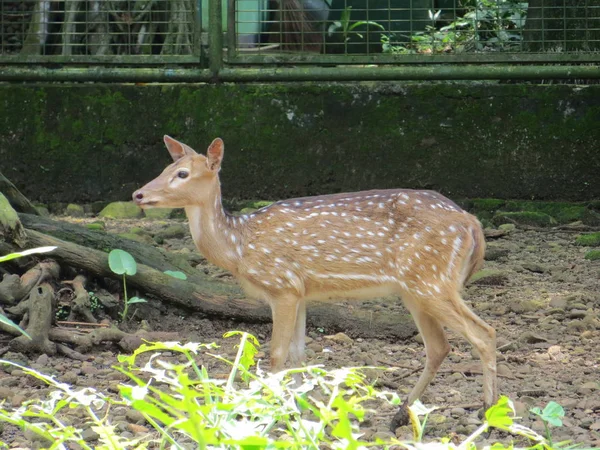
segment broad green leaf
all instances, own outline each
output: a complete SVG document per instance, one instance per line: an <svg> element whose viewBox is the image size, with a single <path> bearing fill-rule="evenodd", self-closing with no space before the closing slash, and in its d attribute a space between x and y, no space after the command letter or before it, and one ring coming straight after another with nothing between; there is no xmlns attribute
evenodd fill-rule
<svg viewBox="0 0 600 450"><path fill-rule="evenodd" d="M7 317L2 314L0 314L0 322L1 322L10 327L15 329L25 336L30 339L32 339L30 335L24 330Z"/></svg>
<svg viewBox="0 0 600 450"><path fill-rule="evenodd" d="M131 297L127 302L129 305L137 303L147 303L147 300L143 299L144 298L135 297Z"/></svg>
<svg viewBox="0 0 600 450"><path fill-rule="evenodd" d="M137 265L132 255L125 251L120 249L114 249L109 253L108 258L109 266L111 270L116 274L121 275L125 274L131 276L137 274Z"/></svg>
<svg viewBox="0 0 600 450"><path fill-rule="evenodd" d="M0 262L4 262L21 257L26 256L33 254L45 253L50 252L56 249L56 246L48 246L44 247L39 247L30 249L20 252L11 253L4 256L0 256Z"/></svg>
<svg viewBox="0 0 600 450"><path fill-rule="evenodd" d="M555 401L550 401L544 409L542 413L544 418L560 418L565 416L565 412L563 407Z"/></svg>
<svg viewBox="0 0 600 450"><path fill-rule="evenodd" d="M187 276L185 273L178 271L174 271L168 270L164 272L164 273L172 277L183 280L187 280Z"/></svg>
<svg viewBox="0 0 600 450"><path fill-rule="evenodd" d="M505 429L511 426L513 422L511 415L514 415L515 410L512 402L507 396L501 396L497 403L488 409L485 413L486 420L490 426L497 428Z"/></svg>

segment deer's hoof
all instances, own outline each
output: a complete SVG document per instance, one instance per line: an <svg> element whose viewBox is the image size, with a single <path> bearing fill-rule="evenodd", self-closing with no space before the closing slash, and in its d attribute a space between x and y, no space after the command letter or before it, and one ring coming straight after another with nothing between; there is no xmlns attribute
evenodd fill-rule
<svg viewBox="0 0 600 450"><path fill-rule="evenodd" d="M390 430L394 433L396 429L402 426L408 425L410 421L407 403L403 403L399 408L397 412L392 419L390 426Z"/></svg>

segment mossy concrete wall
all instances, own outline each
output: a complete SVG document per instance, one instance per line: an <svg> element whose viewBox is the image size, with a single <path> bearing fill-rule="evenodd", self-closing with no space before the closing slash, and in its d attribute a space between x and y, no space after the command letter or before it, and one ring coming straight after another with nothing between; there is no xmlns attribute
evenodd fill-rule
<svg viewBox="0 0 600 450"><path fill-rule="evenodd" d="M257 85L102 85L96 84L0 85L0 170L35 201L85 202L128 199L134 190L157 175L170 160L162 142L162 134L169 134L202 151L216 135L224 138L226 146L222 175L224 196L238 199L279 198L375 188L405 187L437 189L453 198L468 197L581 200L600 197L600 86L534 85L480 83L407 83L297 84Z"/></svg>

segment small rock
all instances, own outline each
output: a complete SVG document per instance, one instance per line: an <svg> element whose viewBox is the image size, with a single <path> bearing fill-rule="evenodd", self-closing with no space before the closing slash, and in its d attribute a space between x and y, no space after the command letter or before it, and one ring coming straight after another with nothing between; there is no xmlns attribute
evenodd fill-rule
<svg viewBox="0 0 600 450"><path fill-rule="evenodd" d="M560 296L554 296L556 297L552 297L549 303L549 306L553 308L559 308L563 309L567 307L568 301L568 297Z"/></svg>
<svg viewBox="0 0 600 450"><path fill-rule="evenodd" d="M98 371L98 369L92 365L88 363L84 363L81 368L81 373L85 375L96 375Z"/></svg>
<svg viewBox="0 0 600 450"><path fill-rule="evenodd" d="M112 202L107 205L99 214L100 217L103 217L117 219L129 219L138 218L142 217L143 213L142 209L138 206L132 202Z"/></svg>
<svg viewBox="0 0 600 450"><path fill-rule="evenodd" d="M525 403L521 401L515 400L513 403L515 410L517 416L526 417L528 414L529 410L529 406Z"/></svg>
<svg viewBox="0 0 600 450"><path fill-rule="evenodd" d="M370 440L374 441L378 439L385 441L388 441L395 437L395 436L392 432L388 431L378 431L374 433L371 436Z"/></svg>
<svg viewBox="0 0 600 450"><path fill-rule="evenodd" d="M510 223L506 223L498 226L498 229L502 230L509 233L515 230L516 230L516 226L514 224Z"/></svg>
<svg viewBox="0 0 600 450"><path fill-rule="evenodd" d="M500 229L486 228L484 230L484 234L485 238L490 239L502 237L506 235L508 233L505 231Z"/></svg>
<svg viewBox="0 0 600 450"><path fill-rule="evenodd" d="M568 313L567 317L571 319L583 319L586 315L586 311L584 310L573 309Z"/></svg>
<svg viewBox="0 0 600 450"><path fill-rule="evenodd" d="M147 218L152 219L166 219L171 217L173 213L174 209L170 208L149 208L144 210L144 213Z"/></svg>
<svg viewBox="0 0 600 450"><path fill-rule="evenodd" d="M471 278L471 283L478 285L487 285L494 286L503 285L508 282L509 278L506 272L494 269L483 269L474 274Z"/></svg>
<svg viewBox="0 0 600 450"><path fill-rule="evenodd" d="M27 428L28 429L25 429L23 434L26 439L32 442L41 443L51 445L51 441L48 440L44 437ZM27 447L22 447L25 448L29 448Z"/></svg>
<svg viewBox="0 0 600 450"><path fill-rule="evenodd" d="M0 399L9 399L16 394L14 390L7 387L2 387L4 386L0 387Z"/></svg>
<svg viewBox="0 0 600 450"><path fill-rule="evenodd" d="M509 306L510 310L518 314L520 314L537 311L542 308L542 304L533 300L524 300L522 301L518 301L510 302Z"/></svg>
<svg viewBox="0 0 600 450"><path fill-rule="evenodd" d="M42 354L37 358L36 363L43 367L48 365L49 359L49 358L47 354Z"/></svg>
<svg viewBox="0 0 600 450"><path fill-rule="evenodd" d="M90 427L85 429L84 429L81 434L82 439L87 442L88 441L96 441L100 437L98 433L97 433Z"/></svg>
<svg viewBox="0 0 600 450"><path fill-rule="evenodd" d="M20 394L16 394L12 397L11 402L11 403L13 407L18 407L22 405L22 404L26 399L26 397L24 395Z"/></svg>
<svg viewBox="0 0 600 450"><path fill-rule="evenodd" d="M88 230L95 231L104 231L106 227L105 223L101 221L94 221L94 222L86 224L85 226Z"/></svg>
<svg viewBox="0 0 600 450"><path fill-rule="evenodd" d="M325 339L339 343L346 344L351 344L355 341L348 336L344 333L341 332L334 335L325 336Z"/></svg>
<svg viewBox="0 0 600 450"><path fill-rule="evenodd" d="M127 425L128 430L135 434L138 433L148 433L149 431L150 430L146 427L141 425L135 424L130 424L132 423L128 424Z"/></svg>
<svg viewBox="0 0 600 450"><path fill-rule="evenodd" d="M75 372L71 371L67 371L63 375L59 377L60 381L69 384L75 384L78 378L78 376Z"/></svg>
<svg viewBox="0 0 600 450"><path fill-rule="evenodd" d="M588 395L597 390L600 389L600 385L599 383L594 381L592 381L584 383L577 388L577 392L582 395Z"/></svg>
<svg viewBox="0 0 600 450"><path fill-rule="evenodd" d="M502 339L503 338L498 338L497 343L497 350L502 353L504 353L508 351L511 351L516 350L517 346L516 343L512 342L507 342Z"/></svg>
<svg viewBox="0 0 600 450"><path fill-rule="evenodd" d="M526 262L522 264L523 268L531 272L538 273L544 273L548 272L548 268L545 266L536 262Z"/></svg>
<svg viewBox="0 0 600 450"><path fill-rule="evenodd" d="M508 379L514 379L514 369L509 366L506 364L500 363L502 364L498 364L497 369L497 375Z"/></svg>
<svg viewBox="0 0 600 450"><path fill-rule="evenodd" d="M466 411L464 408L459 407L455 407L450 410L450 414L453 416L457 417L461 417L465 415Z"/></svg>
<svg viewBox="0 0 600 450"><path fill-rule="evenodd" d="M84 217L85 215L85 211L83 207L83 206L75 204L68 204L65 210L65 214L68 216L75 217Z"/></svg>
<svg viewBox="0 0 600 450"><path fill-rule="evenodd" d="M486 248L485 255L485 260L490 261L495 261L501 258L505 257L509 254L509 250L505 248L498 246L499 245L488 244Z"/></svg>
<svg viewBox="0 0 600 450"><path fill-rule="evenodd" d="M122 238L132 240L143 244L150 245L154 245L155 241L153 238L146 234L130 233L119 233L118 236Z"/></svg>
<svg viewBox="0 0 600 450"><path fill-rule="evenodd" d="M547 341L549 340L544 337L534 333L530 331L525 331L527 332L522 333L519 339L521 341L529 344L533 344L543 342L549 342Z"/></svg>
<svg viewBox="0 0 600 450"><path fill-rule="evenodd" d="M573 398L565 398L567 399L563 399L557 403L563 406L564 409L572 409L576 407L579 403L579 399Z"/></svg>
<svg viewBox="0 0 600 450"><path fill-rule="evenodd" d="M145 419L141 412L140 412L136 410L131 410L127 411L126 416L127 420L132 423L145 423Z"/></svg>
<svg viewBox="0 0 600 450"><path fill-rule="evenodd" d="M183 238L186 234L187 230L183 225L177 225L172 225L161 231L156 236L164 240L165 239L179 239Z"/></svg>

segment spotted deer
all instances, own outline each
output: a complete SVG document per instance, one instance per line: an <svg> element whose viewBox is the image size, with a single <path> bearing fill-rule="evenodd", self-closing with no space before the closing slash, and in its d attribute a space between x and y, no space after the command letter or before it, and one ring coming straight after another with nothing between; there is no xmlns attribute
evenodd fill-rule
<svg viewBox="0 0 600 450"><path fill-rule="evenodd" d="M306 304L307 300L358 299L393 296L400 297L412 315L423 338L426 352L425 368L404 405L393 419L392 428L407 422L406 407L419 398L434 376L450 350L444 326L460 334L478 350L483 366L484 406L490 407L497 398L496 375L495 330L472 312L461 297L460 291L472 274L480 268L483 261L485 242L481 226L477 219L440 194L433 191L401 189L379 190L308 197L280 201L251 213L238 216L231 215L222 208L219 174L224 154L224 142L218 138L211 143L205 156L166 135L163 139L174 162L155 179L133 193L133 200L142 207L185 207L192 237L199 251L212 263L233 273L247 294L267 301L272 310L273 326L270 355L271 371L281 370L288 359L293 366L300 365L304 359Z"/></svg>

